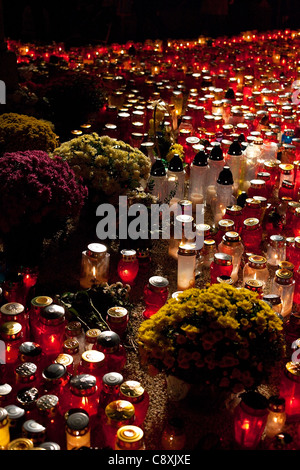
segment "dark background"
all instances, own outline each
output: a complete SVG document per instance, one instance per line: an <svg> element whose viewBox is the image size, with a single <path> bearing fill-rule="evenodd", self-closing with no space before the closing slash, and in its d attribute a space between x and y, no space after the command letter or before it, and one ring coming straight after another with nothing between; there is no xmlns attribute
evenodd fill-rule
<svg viewBox="0 0 300 470"><path fill-rule="evenodd" d="M147 39L193 39L203 34L212 36L233 35L248 30L266 31L273 29L289 28L300 29L300 0L159 0L27 0L21 1L3 0L5 36L11 38L25 41L58 42L65 42L67 46L119 42L124 43L130 40L142 42Z"/></svg>

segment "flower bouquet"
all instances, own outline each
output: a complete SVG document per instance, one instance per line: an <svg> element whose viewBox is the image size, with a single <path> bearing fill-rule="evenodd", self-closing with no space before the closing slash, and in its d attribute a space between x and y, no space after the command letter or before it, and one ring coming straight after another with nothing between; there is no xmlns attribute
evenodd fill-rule
<svg viewBox="0 0 300 470"><path fill-rule="evenodd" d="M184 291L175 299L171 299L154 315L141 324L138 333L141 363L148 367L149 371L163 371L189 383L235 393L268 383L284 355L285 344L282 329L282 321L266 303L258 298L256 294L244 288L239 288L223 283L202 290L195 288Z"/></svg>
<svg viewBox="0 0 300 470"><path fill-rule="evenodd" d="M118 195L124 195L129 191L139 187L143 181L147 182L150 172L151 164L149 159L139 150L122 141L117 141L107 136L100 136L93 132L92 134L80 136L64 143L54 151L54 155L58 156L67 162L74 171L77 177L82 177L84 183L88 188L90 201L97 203L109 199L110 203L117 202Z"/></svg>
<svg viewBox="0 0 300 470"><path fill-rule="evenodd" d="M86 188L76 180L75 175L66 162L59 158L51 158L46 152L38 151L8 152L1 158L0 177L0 235L7 250L6 255L11 259L11 254L18 265L34 262L40 253L42 243L45 238L50 238L60 230L64 229L68 220L78 217L87 194Z"/></svg>
<svg viewBox="0 0 300 470"><path fill-rule="evenodd" d="M54 150L58 143L58 137L54 132L51 123L34 117L15 113L5 113L0 116L0 156L7 152L14 152L32 150L39 150L47 152L50 152Z"/></svg>

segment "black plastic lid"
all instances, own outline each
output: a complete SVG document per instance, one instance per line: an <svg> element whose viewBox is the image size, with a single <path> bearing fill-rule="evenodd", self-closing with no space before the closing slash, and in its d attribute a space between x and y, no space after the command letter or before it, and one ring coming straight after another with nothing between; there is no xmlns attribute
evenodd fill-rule
<svg viewBox="0 0 300 470"><path fill-rule="evenodd" d="M111 349L109 348L114 348L120 344L120 338L118 334L112 331L104 331L100 333L100 334L97 338L97 344L101 347Z"/></svg>
<svg viewBox="0 0 300 470"><path fill-rule="evenodd" d="M42 353L42 349L40 345L38 343L27 341L29 342L24 342L20 345L19 350L20 354L30 357L35 357L41 354Z"/></svg>
<svg viewBox="0 0 300 470"><path fill-rule="evenodd" d="M87 428L89 424L89 416L86 414L82 412L77 412L70 415L69 416L67 420L67 425L70 429L78 431L83 430Z"/></svg>
<svg viewBox="0 0 300 470"><path fill-rule="evenodd" d="M44 369L42 373L43 377L44 377L49 380L53 380L58 379L64 376L67 370L65 366L62 364L56 363L52 363L54 364L50 364L47 368Z"/></svg>
<svg viewBox="0 0 300 470"><path fill-rule="evenodd" d="M235 94L233 89L232 88L228 88L228 89L225 94L225 98L228 99L235 99Z"/></svg>
<svg viewBox="0 0 300 470"><path fill-rule="evenodd" d="M76 389L79 390L87 390L92 388L96 386L96 377L92 375L88 374L80 374L71 377L70 382L71 387Z"/></svg>
<svg viewBox="0 0 300 470"><path fill-rule="evenodd" d="M222 149L220 145L214 145L211 151L210 152L209 159L215 161L219 161L223 160L223 153Z"/></svg>
<svg viewBox="0 0 300 470"><path fill-rule="evenodd" d="M239 144L238 140L234 140L230 146L228 151L228 155L241 155L242 153L242 151L240 143Z"/></svg>
<svg viewBox="0 0 300 470"><path fill-rule="evenodd" d="M233 185L233 176L231 171L229 167L228 166L224 166L224 167L219 174L218 178L217 183L221 185Z"/></svg>
<svg viewBox="0 0 300 470"><path fill-rule="evenodd" d="M151 168L151 173L150 171L151 176L165 176L166 174L166 170L164 165L161 159L157 159L153 164Z"/></svg>
<svg viewBox="0 0 300 470"><path fill-rule="evenodd" d="M205 152L204 150L200 150L195 156L193 161L193 165L203 167L208 165L208 156Z"/></svg>
<svg viewBox="0 0 300 470"><path fill-rule="evenodd" d="M174 155L170 162L169 163L168 169L171 171L176 172L182 172L183 170L183 163L179 155L178 154L174 154Z"/></svg>

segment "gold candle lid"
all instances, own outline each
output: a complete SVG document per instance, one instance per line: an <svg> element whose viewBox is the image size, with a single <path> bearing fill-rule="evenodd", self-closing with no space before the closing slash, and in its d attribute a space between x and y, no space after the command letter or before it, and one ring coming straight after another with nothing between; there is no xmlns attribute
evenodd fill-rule
<svg viewBox="0 0 300 470"><path fill-rule="evenodd" d="M27 438L18 438L13 440L8 444L7 450L32 450L34 446L33 441Z"/></svg>
<svg viewBox="0 0 300 470"><path fill-rule="evenodd" d="M229 227L230 228L234 229L234 221L230 219L221 219L218 223L218 228L223 231L227 231Z"/></svg>
<svg viewBox="0 0 300 470"><path fill-rule="evenodd" d="M70 321L72 322L68 322L65 328L66 334L66 335L71 337L74 336L79 335L82 331L82 326L80 322L78 321Z"/></svg>
<svg viewBox="0 0 300 470"><path fill-rule="evenodd" d="M121 250L121 253L123 261L132 261L136 259L136 251L132 249L123 249L125 250Z"/></svg>
<svg viewBox="0 0 300 470"><path fill-rule="evenodd" d="M232 264L232 256L228 254L220 252L218 252L214 254L214 262L219 265L226 266L231 266Z"/></svg>
<svg viewBox="0 0 300 470"><path fill-rule="evenodd" d="M90 343L95 343L97 339L97 337L101 334L101 330L99 329L93 328L95 329L90 329L86 331L85 336L87 342Z"/></svg>
<svg viewBox="0 0 300 470"><path fill-rule="evenodd" d="M259 199L251 198L247 198L246 201L246 205L249 206L254 206L261 207L261 201Z"/></svg>
<svg viewBox="0 0 300 470"><path fill-rule="evenodd" d="M100 367L104 365L105 357L104 353L101 352L97 350L87 350L82 353L81 357L83 365L87 366L88 368L93 369Z"/></svg>
<svg viewBox="0 0 300 470"><path fill-rule="evenodd" d="M242 207L238 205L231 205L233 206L229 206L226 208L226 212L236 213L240 213L242 211Z"/></svg>
<svg viewBox="0 0 300 470"><path fill-rule="evenodd" d="M293 273L289 270L285 269L278 269L275 274L276 274L276 277L280 278L278 279L286 280L291 279L293 277Z"/></svg>
<svg viewBox="0 0 300 470"><path fill-rule="evenodd" d="M44 307L49 305L52 304L53 300L51 297L47 296L37 296L31 300L31 304L34 306L40 307Z"/></svg>
<svg viewBox="0 0 300 470"><path fill-rule="evenodd" d="M136 426L130 425L120 427L117 431L117 441L120 448L133 450L139 448L140 444L143 439L144 435L144 433L142 429Z"/></svg>
<svg viewBox="0 0 300 470"><path fill-rule="evenodd" d="M259 290L263 288L263 282L259 280L255 279L250 279L245 282L245 287L250 289L253 290Z"/></svg>
<svg viewBox="0 0 300 470"><path fill-rule="evenodd" d="M258 188L262 188L267 185L266 184L264 180L260 179L254 179L250 181L250 185L251 187L256 189Z"/></svg>
<svg viewBox="0 0 300 470"><path fill-rule="evenodd" d="M58 355L54 362L58 364L60 364L66 367L66 368L71 365L72 365L74 361L73 357L69 354L65 353L62 353Z"/></svg>
<svg viewBox="0 0 300 470"><path fill-rule="evenodd" d="M128 312L126 308L119 306L115 306L108 309L107 314L109 318L113 323L117 323L121 322L126 318L128 317Z"/></svg>
<svg viewBox="0 0 300 470"><path fill-rule="evenodd" d="M289 174L294 170L294 166L295 165L291 164L285 163L287 164L279 164L279 167L282 173L285 174Z"/></svg>
<svg viewBox="0 0 300 470"><path fill-rule="evenodd" d="M22 329L22 325L21 324L17 322L12 321L10 322L6 322L1 325L0 330L0 335L1 335L3 339L12 340L14 340L20 337Z"/></svg>
<svg viewBox="0 0 300 470"><path fill-rule="evenodd" d="M129 380L124 382L123 382L120 387L120 394L124 396L124 399L130 401L131 403L135 403L140 401L143 397L145 389L144 388L139 381Z"/></svg>
<svg viewBox="0 0 300 470"><path fill-rule="evenodd" d="M63 351L68 354L73 355L79 352L79 344L78 340L74 338L72 338L65 340L63 343Z"/></svg>
<svg viewBox="0 0 300 470"><path fill-rule="evenodd" d="M129 424L130 420L133 420L135 415L135 410L134 405L130 402L126 400L115 400L107 405L105 409L105 413L108 419L111 424L115 423L115 424L119 423L120 428L120 423Z"/></svg>
<svg viewBox="0 0 300 470"><path fill-rule="evenodd" d="M185 256L194 256L196 253L196 245L192 243L183 243L181 242L178 249L178 255Z"/></svg>
<svg viewBox="0 0 300 470"><path fill-rule="evenodd" d="M294 264L288 261L284 260L285 261L281 261L278 265L278 268L281 269L288 270L292 272L294 272L294 268L295 268Z"/></svg>
<svg viewBox="0 0 300 470"><path fill-rule="evenodd" d="M300 379L300 365L299 363L295 363L291 361L287 363L286 364L286 370L288 373L290 375L298 378L299 381Z"/></svg>
<svg viewBox="0 0 300 470"><path fill-rule="evenodd" d="M250 230L252 230L256 229L259 224L259 219L255 218L246 218L243 223L246 228Z"/></svg>
<svg viewBox="0 0 300 470"><path fill-rule="evenodd" d="M9 302L11 303L7 303L1 306L0 310L1 312L2 313L9 316L15 316L20 314L24 312L24 306L21 304L17 302Z"/></svg>
<svg viewBox="0 0 300 470"><path fill-rule="evenodd" d="M239 232L232 231L227 231L223 237L223 241L226 243L227 242L231 243L234 242L240 242L241 239L238 233Z"/></svg>
<svg viewBox="0 0 300 470"><path fill-rule="evenodd" d="M250 264L254 267L260 269L260 268L264 268L266 265L267 260L266 259L265 257L258 255L251 255L248 259L249 264Z"/></svg>

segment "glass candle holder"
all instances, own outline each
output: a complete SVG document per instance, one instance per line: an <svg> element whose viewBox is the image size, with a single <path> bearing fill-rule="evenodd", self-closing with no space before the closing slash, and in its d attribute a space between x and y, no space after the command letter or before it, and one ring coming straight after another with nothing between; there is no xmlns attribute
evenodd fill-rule
<svg viewBox="0 0 300 470"><path fill-rule="evenodd" d="M83 409L91 417L97 414L98 407L99 401L99 394L96 381L96 377L90 374L79 374L71 377L67 387L64 392L60 397L60 405L61 413L64 414L69 410L79 408Z"/></svg>
<svg viewBox="0 0 300 470"><path fill-rule="evenodd" d="M269 238L269 242L267 248L267 262L272 266L277 266L281 262L279 261L284 261L286 257L286 252L285 239L283 236L279 235L271 235Z"/></svg>
<svg viewBox="0 0 300 470"><path fill-rule="evenodd" d="M241 233L243 220L242 219L242 207L238 205L234 204L226 207L225 215L224 215L223 219L228 219L233 221L234 225L234 230L240 234Z"/></svg>
<svg viewBox="0 0 300 470"><path fill-rule="evenodd" d="M121 280L126 284L132 285L135 280L139 270L139 263L137 259L136 252L135 250L129 250L125 249L121 251L121 258L119 261L117 271L118 269L118 274Z"/></svg>
<svg viewBox="0 0 300 470"><path fill-rule="evenodd" d="M22 325L17 322L5 322L0 327L0 339L4 342L2 351L4 363L4 367L3 372L4 378L3 383L9 383L14 379L13 367L18 363L19 349L20 346L23 342Z"/></svg>
<svg viewBox="0 0 300 470"><path fill-rule="evenodd" d="M226 232L221 241L218 247L219 252L222 252L228 254L232 257L232 261L233 269L231 275L231 277L234 283L237 282L239 270L243 253L244 253L244 247L241 241L241 238L237 232L233 232L229 231L231 232Z"/></svg>
<svg viewBox="0 0 300 470"><path fill-rule="evenodd" d="M285 399L281 397L277 396L271 396L268 401L268 417L265 429L265 433L268 438L272 438L278 434L283 430L286 421L285 404Z"/></svg>
<svg viewBox="0 0 300 470"><path fill-rule="evenodd" d="M99 399L99 403L98 414L101 418L104 416L105 409L108 404L120 398L120 387L124 380L122 374L115 372L109 372L104 374L102 378L102 383L100 391Z"/></svg>
<svg viewBox="0 0 300 470"><path fill-rule="evenodd" d="M201 150L196 154L192 163L190 167L189 184L189 198L192 202L194 206L197 204L205 204L206 199L207 176L209 171L208 158L204 150Z"/></svg>
<svg viewBox="0 0 300 470"><path fill-rule="evenodd" d="M282 308L282 304L280 296L277 294L264 294L263 296L263 300L267 302L271 307L276 314L280 317L281 317Z"/></svg>
<svg viewBox="0 0 300 470"><path fill-rule="evenodd" d="M34 341L41 345L42 349L49 357L54 359L62 350L65 332L65 310L63 306L52 304L43 309L33 331L33 337Z"/></svg>
<svg viewBox="0 0 300 470"><path fill-rule="evenodd" d="M126 351L124 347L118 334L112 331L102 331L98 337L96 343L93 348L101 352L105 355L105 366L107 371L113 371L121 373L125 365L127 360L127 356Z"/></svg>
<svg viewBox="0 0 300 470"><path fill-rule="evenodd" d="M82 257L80 279L80 285L83 289L87 289L95 285L99 285L108 281L109 273L109 264L110 256L105 245L97 243L89 244L87 250L82 253Z"/></svg>
<svg viewBox="0 0 300 470"><path fill-rule="evenodd" d="M287 422L294 422L299 420L300 414L300 370L299 363L287 362L285 368L281 378L280 387L280 395L285 401L285 410L286 414Z"/></svg>
<svg viewBox="0 0 300 470"><path fill-rule="evenodd" d="M251 255L248 260L243 269L243 279L244 283L251 279L255 279L261 281L263 284L263 289L265 289L269 276L269 272L267 266L267 261L265 257L258 255Z"/></svg>
<svg viewBox="0 0 300 470"><path fill-rule="evenodd" d="M266 198L268 197L268 193L266 185L266 182L262 179L254 179L250 181L250 186L247 193L249 198L253 198L255 196L261 196Z"/></svg>
<svg viewBox="0 0 300 470"><path fill-rule="evenodd" d="M293 273L288 270L280 269L276 271L271 287L271 292L279 295L281 299L282 303L282 309L281 313L282 317L286 317L290 314L292 310L294 293L295 285L295 281L293 278Z"/></svg>
<svg viewBox="0 0 300 470"><path fill-rule="evenodd" d="M34 326L39 317L40 313L44 307L48 307L47 306L52 304L53 303L53 299L51 297L47 296L36 296L38 297L34 297L31 301L31 304L29 312L29 321L31 334L33 334L34 328Z"/></svg>
<svg viewBox="0 0 300 470"><path fill-rule="evenodd" d="M103 376L107 371L105 357L104 353L97 350L93 349L89 350L83 352L81 356L80 362L78 366L77 373L79 375L84 374L93 375L96 379L96 384L99 390L102 384L102 380ZM76 368L75 371L76 374Z"/></svg>
<svg viewBox="0 0 300 470"><path fill-rule="evenodd" d="M28 419L23 423L22 430L22 437L29 439L33 442L34 446L34 447L38 447L38 445L45 441L46 437L46 428L41 424L35 420L33 419Z"/></svg>
<svg viewBox="0 0 300 470"><path fill-rule="evenodd" d="M217 232L214 237L217 246L222 241L223 237L226 233L227 232L232 231L236 232L235 228L235 224L233 220L224 218L220 220L217 225Z"/></svg>
<svg viewBox="0 0 300 470"><path fill-rule="evenodd" d="M134 405L135 413L135 425L143 427L144 421L147 415L148 410L149 406L149 394L145 389L140 382L133 380L125 380L120 386L120 399L128 401Z"/></svg>
<svg viewBox="0 0 300 470"><path fill-rule="evenodd" d="M85 333L85 350L89 350L94 348L93 347L95 344L97 340L97 338L101 332L101 330L96 328L90 328L92 329L88 329Z"/></svg>
<svg viewBox="0 0 300 470"><path fill-rule="evenodd" d="M89 448L91 444L91 435L90 422L89 415L83 412L74 412L69 415L66 422L66 444L67 450L72 450L77 449L83 447Z"/></svg>
<svg viewBox="0 0 300 470"><path fill-rule="evenodd" d="M146 307L143 313L145 318L149 318L159 310L166 302L168 297L169 291L168 287L170 282L165 278L160 276L152 276L144 288L144 300Z"/></svg>
<svg viewBox="0 0 300 470"><path fill-rule="evenodd" d="M294 189L295 185L293 181L285 180L283 180L281 185L279 188L278 196L280 200L281 199L284 197L288 197L292 199L294 198Z"/></svg>
<svg viewBox="0 0 300 470"><path fill-rule="evenodd" d="M167 172L168 180L168 195L172 194L171 195L171 203L176 199L177 201L183 199L185 194L185 180L186 174L185 170L183 166L183 162L178 154L174 154L173 158L170 161L168 167L168 174Z"/></svg>
<svg viewBox="0 0 300 470"><path fill-rule="evenodd" d="M240 448L248 450L257 448L262 436L267 421L268 413L268 401L264 396L257 392L247 392L242 395L240 404L235 408L234 415L234 433L235 441Z"/></svg>
<svg viewBox="0 0 300 470"><path fill-rule="evenodd" d="M225 157L226 164L230 167L232 173L233 181L233 191L235 195L236 195L240 187L241 182L242 170L243 165L245 157L242 151L241 146L238 140L233 140L235 141L231 144Z"/></svg>
<svg viewBox="0 0 300 470"><path fill-rule="evenodd" d="M140 427L131 425L126 425L128 426L123 426L118 429L116 435L116 441L114 449L117 450L127 450L132 451L141 450L145 450L144 431Z"/></svg>
<svg viewBox="0 0 300 470"><path fill-rule="evenodd" d="M42 371L41 378L41 382L40 391L45 394L50 394L57 395L59 398L62 394L69 381L70 377L68 373L67 368L64 364L54 362L50 364Z"/></svg>
<svg viewBox="0 0 300 470"><path fill-rule="evenodd" d="M258 295L259 299L263 297L263 282L259 280L255 279L249 279L245 282L244 286L245 288Z"/></svg>
<svg viewBox="0 0 300 470"><path fill-rule="evenodd" d="M210 278L211 284L213 284L217 282L217 278L221 276L226 276L230 277L233 269L232 260L232 256L225 253L215 253L213 262L211 263L210 270Z"/></svg>
<svg viewBox="0 0 300 470"><path fill-rule="evenodd" d="M196 254L195 245L190 243L184 243L184 242L179 245L178 254L177 279L177 290L183 290L188 289L194 287L195 283Z"/></svg>
<svg viewBox="0 0 300 470"><path fill-rule="evenodd" d="M129 319L129 315L128 310L124 307L119 306L115 306L108 309L106 319L107 323L111 330L118 334L120 338L124 338L125 335L127 330L127 327Z"/></svg>
<svg viewBox="0 0 300 470"><path fill-rule="evenodd" d="M123 426L132 425L134 421L135 416L135 412L134 405L126 400L121 400L119 399L114 401L107 405L105 409L105 418L103 421L103 433L105 441L105 445L110 448L114 450L117 434L117 430Z"/></svg>
<svg viewBox="0 0 300 470"><path fill-rule="evenodd" d="M259 254L261 250L262 234L262 228L260 224L259 219L255 218L248 218L244 220L241 235L242 242L244 246L246 252L251 253Z"/></svg>
<svg viewBox="0 0 300 470"><path fill-rule="evenodd" d="M4 408L0 408L0 449L2 450L6 450L10 441L9 423L8 414L7 410Z"/></svg>
<svg viewBox="0 0 300 470"><path fill-rule="evenodd" d="M245 202L245 204L242 211L242 215L243 221L249 218L256 218L261 221L262 216L262 212L261 201L258 199L251 198L247 198Z"/></svg>
<svg viewBox="0 0 300 470"><path fill-rule="evenodd" d="M22 326L24 341L29 338L30 331L29 330L29 324L28 315L25 310L25 307L21 304L17 302L11 302L5 304L0 307L0 325L7 322L12 321L20 323Z"/></svg>
<svg viewBox="0 0 300 470"><path fill-rule="evenodd" d="M161 440L161 445L163 450L180 450L185 448L186 440L186 435L184 427L184 421L180 418L172 418L168 420L168 421L162 433Z"/></svg>

